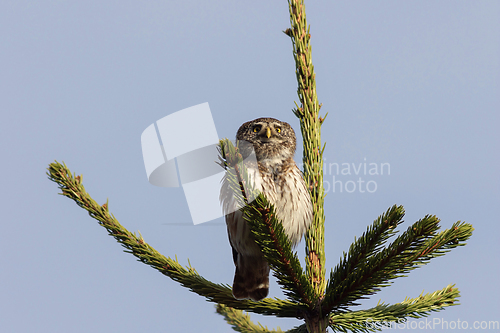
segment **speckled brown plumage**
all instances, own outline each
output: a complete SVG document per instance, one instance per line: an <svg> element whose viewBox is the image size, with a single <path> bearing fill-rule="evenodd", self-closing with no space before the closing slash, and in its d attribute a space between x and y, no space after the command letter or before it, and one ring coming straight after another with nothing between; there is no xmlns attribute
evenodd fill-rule
<svg viewBox="0 0 500 333"><path fill-rule="evenodd" d="M294 131L288 123L272 118L259 118L245 123L239 128L236 138L251 143L255 152L258 163L258 167L247 166L249 174L254 180L254 187L261 190L276 209L276 215L281 220L286 233L293 246L297 244L312 222L313 212L311 200L301 173L293 159L296 147L296 139ZM242 217L242 213L234 208L236 204L230 197L220 196L226 216L226 221L229 239L233 252L233 257L236 268L233 286L233 296L238 299L250 299L257 301L267 296L269 285L269 267L259 248L255 242L246 221ZM221 193L228 193L227 182L223 182ZM242 150L243 157L251 151ZM260 177L255 176L257 172Z"/></svg>

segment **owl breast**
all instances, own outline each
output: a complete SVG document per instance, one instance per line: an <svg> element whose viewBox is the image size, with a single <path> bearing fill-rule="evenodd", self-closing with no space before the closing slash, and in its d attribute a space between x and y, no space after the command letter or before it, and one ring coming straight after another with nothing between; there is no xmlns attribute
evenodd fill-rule
<svg viewBox="0 0 500 333"><path fill-rule="evenodd" d="M275 208L278 219L282 221L283 227L293 246L297 244L312 222L312 205L311 200L301 173L293 160L280 164L267 164L265 161L259 162L259 166L261 178L261 190L266 197Z"/></svg>
<svg viewBox="0 0 500 333"><path fill-rule="evenodd" d="M281 221L285 232L294 247L297 244L312 222L313 216L313 210L311 200L301 173L297 166L292 160L287 163L272 163L272 159L258 161L258 167L249 167L247 170L254 187L263 193L271 204L274 206L277 218ZM260 254L260 249L253 239L249 226L243 218L241 212L236 208L237 204L232 196L222 197L224 212L233 212L226 215L229 238L232 246L238 253ZM226 179L223 183L223 189L222 193L230 193L229 184Z"/></svg>

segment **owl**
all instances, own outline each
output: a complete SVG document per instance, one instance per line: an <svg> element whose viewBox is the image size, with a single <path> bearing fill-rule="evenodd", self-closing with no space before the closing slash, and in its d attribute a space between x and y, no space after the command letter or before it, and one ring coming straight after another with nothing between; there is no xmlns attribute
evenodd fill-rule
<svg viewBox="0 0 500 333"><path fill-rule="evenodd" d="M259 118L245 123L238 129L236 139L240 142L247 142L253 147L257 161L257 166L247 166L249 177L255 181L255 188L259 188L275 208L277 218L281 221L285 232L293 246L297 244L312 222L313 216L312 202L301 172L294 161L294 156L296 148L296 138L293 128L287 123L271 118ZM223 180L221 192L221 201L225 217L229 239L236 268L233 284L233 296L237 299L250 299L258 302L267 296L269 288L269 266L256 242L233 197L228 194L228 182ZM249 152L240 149L244 158Z"/></svg>

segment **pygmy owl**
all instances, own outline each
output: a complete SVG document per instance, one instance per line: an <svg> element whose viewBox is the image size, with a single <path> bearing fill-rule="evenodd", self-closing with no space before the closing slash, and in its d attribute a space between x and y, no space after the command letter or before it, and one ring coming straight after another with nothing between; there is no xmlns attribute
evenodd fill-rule
<svg viewBox="0 0 500 333"><path fill-rule="evenodd" d="M271 118L259 118L243 124L237 132L236 140L243 140L253 145L258 166L253 167L247 167L249 177L255 180L255 184L275 207L277 218L282 221L283 229L294 247L313 221L313 209L310 196L301 172L293 160L296 148L296 138L293 128L287 123ZM221 199L226 221L229 239L232 249L234 262L236 267L233 285L233 296L237 299L250 299L256 301L261 300L267 296L269 288L269 266L255 240L246 221L242 218L242 212L236 208L236 203L233 197L228 195L228 182L223 181L221 192ZM260 177L251 176L258 172Z"/></svg>

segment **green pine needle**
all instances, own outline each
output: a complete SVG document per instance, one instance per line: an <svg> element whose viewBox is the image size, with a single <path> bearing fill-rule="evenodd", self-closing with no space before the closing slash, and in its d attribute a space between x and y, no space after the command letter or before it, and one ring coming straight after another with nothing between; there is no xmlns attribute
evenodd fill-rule
<svg viewBox="0 0 500 333"><path fill-rule="evenodd" d="M217 304L216 309L217 313L221 314L224 318L227 323L231 325L233 329L237 332L246 333L285 333L279 327L275 330L270 330L266 327L261 325L260 323L257 325L252 322L249 315L244 313L240 310L235 309L221 304Z"/></svg>
<svg viewBox="0 0 500 333"><path fill-rule="evenodd" d="M370 332L379 331L385 327L395 327L394 325L406 322L407 318L420 318L427 317L431 312L440 311L449 306L458 305L457 300L460 295L458 289L453 285L449 285L443 289L414 298L406 298L403 302L391 305L382 303L371 309L341 313L337 313L330 315L329 322L332 329L337 332Z"/></svg>
<svg viewBox="0 0 500 333"><path fill-rule="evenodd" d="M410 271L427 263L433 258L440 256L455 247L465 245L465 241L471 237L473 229L470 224L459 222L455 223L452 228L439 233L439 221L437 217L428 215L411 226L391 244L375 254L371 253L363 259L363 263L352 270L341 280L337 279L335 275L343 276L333 271L326 297L323 303L323 311L329 311L336 309L345 309L349 306L356 305L355 300L364 299L378 291L381 287L388 286L393 279L404 276ZM363 243L363 236L359 241Z"/></svg>

